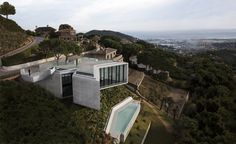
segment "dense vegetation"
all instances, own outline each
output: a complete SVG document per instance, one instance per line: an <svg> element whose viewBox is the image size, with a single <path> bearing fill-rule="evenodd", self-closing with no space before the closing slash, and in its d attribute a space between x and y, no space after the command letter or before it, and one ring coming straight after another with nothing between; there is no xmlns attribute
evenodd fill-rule
<svg viewBox="0 0 236 144"><path fill-rule="evenodd" d="M30 84L22 84L18 82L10 81L0 81L0 87L1 91L0 96L0 143L39 143L82 143L82 134L76 128L75 120L71 118L69 110L65 108L63 104L52 95L41 88Z"/></svg>
<svg viewBox="0 0 236 144"><path fill-rule="evenodd" d="M18 143L40 144L42 143L46 144L57 143L77 144L81 143L111 143L111 139L107 138L103 132L111 107L113 106L125 98L132 95L123 87L117 87L102 91L101 102L102 100L101 110L98 111L72 104L72 100L60 100L56 98L51 94L38 86L26 83L11 81L0 81L0 87L1 91L0 96L0 143L12 143L10 144Z"/></svg>
<svg viewBox="0 0 236 144"><path fill-rule="evenodd" d="M148 65L152 67L157 70L160 70L169 71L172 78L181 79L186 79L187 77L185 71L181 68L183 67L178 67L177 64L180 64L182 59L183 59L182 57L175 54L176 53L167 52L157 48L147 48L149 49L144 49L144 51L138 55L138 62L143 64Z"/></svg>
<svg viewBox="0 0 236 144"><path fill-rule="evenodd" d="M231 49L222 49L210 52L207 53L214 55L215 57L216 55L216 59L220 59L218 60L225 62L227 64L232 66L234 71L236 71L236 46L233 47L229 48ZM222 44L220 44L224 46L222 47L227 47L227 44L226 46ZM236 43L233 44L236 45Z"/></svg>
<svg viewBox="0 0 236 144"><path fill-rule="evenodd" d="M66 61L70 53L76 54L80 54L82 52L82 48L75 43L73 42L65 41L57 39L51 39L49 40L45 40L39 44L39 50L47 59L48 55L53 54L57 60L57 61L59 60L61 55L64 54L66 57Z"/></svg>
<svg viewBox="0 0 236 144"><path fill-rule="evenodd" d="M182 61L185 61L185 58L174 53L168 52L165 51L155 47L155 46L146 42L141 40L137 40L136 42L128 43L124 43L120 38L112 36L103 36L99 42L102 45L106 47L110 47L114 48L118 50L118 53L121 53L124 57L124 61L129 61L129 58L136 55L138 58L138 63L142 63L150 66L157 70L161 69L162 70L169 71L171 77L179 79L186 79L186 76L187 77L185 72L181 67L177 67L177 64L182 64Z"/></svg>
<svg viewBox="0 0 236 144"><path fill-rule="evenodd" d="M114 48L118 50L118 53L122 54L124 57L125 61L129 61L129 57L135 55L137 55L139 51L143 48L142 45L141 45L137 42L124 42L121 38L113 36L102 36L100 40L99 39L99 44L100 44L105 47L109 47Z"/></svg>
<svg viewBox="0 0 236 144"><path fill-rule="evenodd" d="M185 108L184 114L180 120L176 123L176 135L178 138L178 143L182 144L184 143L189 144L204 143L208 144L217 143L235 143L236 130L236 102L235 93L236 85L232 71L232 69L226 64L217 62L216 60L207 56L196 56L188 61L192 61L191 66L185 70L191 72L190 87L190 92L191 96L188 104Z"/></svg>

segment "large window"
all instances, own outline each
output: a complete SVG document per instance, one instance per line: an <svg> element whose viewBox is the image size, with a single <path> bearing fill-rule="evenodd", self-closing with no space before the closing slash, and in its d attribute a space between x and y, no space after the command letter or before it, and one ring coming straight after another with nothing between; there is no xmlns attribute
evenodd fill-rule
<svg viewBox="0 0 236 144"><path fill-rule="evenodd" d="M100 68L99 73L100 71L100 86L103 87L104 87L117 84L122 83L126 82L125 81L125 65L120 65L116 66L103 68Z"/></svg>
<svg viewBox="0 0 236 144"><path fill-rule="evenodd" d="M62 74L62 85L63 97L71 96L73 94L72 85L72 77L73 73L69 73L67 74Z"/></svg>

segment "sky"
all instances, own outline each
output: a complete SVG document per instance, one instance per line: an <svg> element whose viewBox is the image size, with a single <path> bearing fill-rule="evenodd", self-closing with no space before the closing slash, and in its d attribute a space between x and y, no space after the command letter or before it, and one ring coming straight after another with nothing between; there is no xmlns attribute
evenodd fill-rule
<svg viewBox="0 0 236 144"><path fill-rule="evenodd" d="M7 1L16 7L16 15L8 17L15 20L21 26L25 29L34 30L36 26L44 26L48 25L58 29L60 24L70 24L79 32L86 32L93 29L106 30L112 30L124 32L133 31L162 31L189 30L212 29L236 29L236 0L9 0ZM1 4L6 0L0 0Z"/></svg>

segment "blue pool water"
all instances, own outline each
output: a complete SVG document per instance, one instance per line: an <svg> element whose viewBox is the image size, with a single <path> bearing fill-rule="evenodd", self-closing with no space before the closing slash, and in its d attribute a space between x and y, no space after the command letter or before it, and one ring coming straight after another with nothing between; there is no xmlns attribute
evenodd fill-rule
<svg viewBox="0 0 236 144"><path fill-rule="evenodd" d="M138 105L137 103L130 103L128 104L122 109L118 112L116 117L114 125L112 129L112 131L116 133L116 134L120 134L124 132L126 128L133 116L137 109Z"/></svg>

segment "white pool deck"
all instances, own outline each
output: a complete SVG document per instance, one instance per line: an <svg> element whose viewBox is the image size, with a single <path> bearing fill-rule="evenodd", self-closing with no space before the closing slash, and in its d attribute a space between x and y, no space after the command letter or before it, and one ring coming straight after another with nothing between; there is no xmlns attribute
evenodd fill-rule
<svg viewBox="0 0 236 144"><path fill-rule="evenodd" d="M141 106L139 101L133 100L133 98L131 97L129 97L127 98L113 107L110 115L109 120L105 129L106 134L108 134L114 138L116 138L118 141L125 142L126 139L137 117L140 111Z"/></svg>

